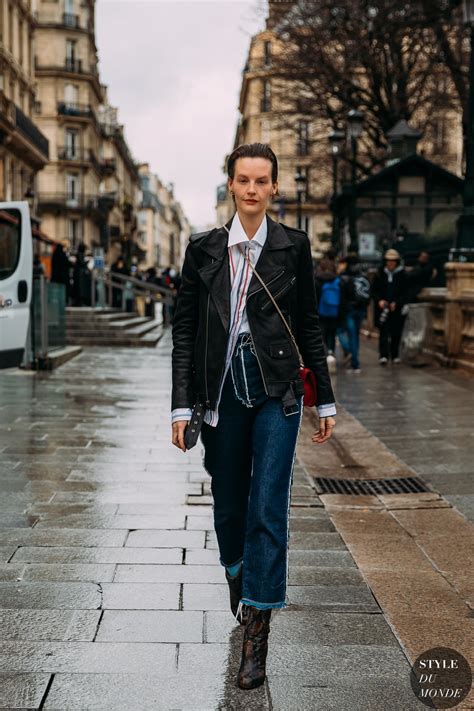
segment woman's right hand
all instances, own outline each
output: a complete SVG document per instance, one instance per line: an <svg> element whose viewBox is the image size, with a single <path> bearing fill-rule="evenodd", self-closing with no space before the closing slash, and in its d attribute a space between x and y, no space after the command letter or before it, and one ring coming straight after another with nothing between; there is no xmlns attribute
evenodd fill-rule
<svg viewBox="0 0 474 711"><path fill-rule="evenodd" d="M172 423L172 443L179 448L185 453L186 449L184 442L184 435L186 427L190 420L179 420Z"/></svg>

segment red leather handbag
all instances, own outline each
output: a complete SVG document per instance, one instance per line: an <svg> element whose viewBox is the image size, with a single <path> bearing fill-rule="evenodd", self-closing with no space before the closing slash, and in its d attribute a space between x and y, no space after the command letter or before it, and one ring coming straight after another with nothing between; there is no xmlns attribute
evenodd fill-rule
<svg viewBox="0 0 474 711"><path fill-rule="evenodd" d="M304 394L303 405L311 407L317 404L317 382L315 374L310 369L305 367L302 357L292 332L286 320L271 293L245 253L245 257L254 273L266 291L270 299L274 305L284 324L297 351L300 363L299 375L304 384Z"/></svg>

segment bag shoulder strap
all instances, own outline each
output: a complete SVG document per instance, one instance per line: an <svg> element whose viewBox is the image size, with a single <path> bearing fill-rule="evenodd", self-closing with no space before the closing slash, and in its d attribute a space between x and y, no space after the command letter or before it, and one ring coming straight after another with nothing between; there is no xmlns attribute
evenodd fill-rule
<svg viewBox="0 0 474 711"><path fill-rule="evenodd" d="M287 330L294 345L297 352L301 368L305 367L302 357L295 339L293 334L284 316L276 302L267 286L251 262L248 256L239 246L239 248L252 270L255 275L262 285L270 299L275 307ZM224 224L224 228L229 232L228 228Z"/></svg>

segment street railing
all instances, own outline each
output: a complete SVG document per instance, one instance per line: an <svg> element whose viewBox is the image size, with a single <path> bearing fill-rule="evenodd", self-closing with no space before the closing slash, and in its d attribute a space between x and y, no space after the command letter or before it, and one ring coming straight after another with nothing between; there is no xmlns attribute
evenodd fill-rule
<svg viewBox="0 0 474 711"><path fill-rule="evenodd" d="M145 297L155 302L159 302L167 305L172 306L174 302L176 294L175 290L148 282L145 282L137 278L110 271L105 271L93 270L91 277L91 307L117 306L117 294L120 293L120 301L122 310L126 311L127 301L133 300L134 304L137 297Z"/></svg>

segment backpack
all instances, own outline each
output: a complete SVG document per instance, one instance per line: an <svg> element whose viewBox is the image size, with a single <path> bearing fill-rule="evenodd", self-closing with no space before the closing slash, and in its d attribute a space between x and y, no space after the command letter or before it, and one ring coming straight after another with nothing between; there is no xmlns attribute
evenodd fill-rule
<svg viewBox="0 0 474 711"><path fill-rule="evenodd" d="M334 318L338 316L341 299L340 277L336 277L335 279L325 282L322 287L319 305L319 314L324 317L330 317Z"/></svg>
<svg viewBox="0 0 474 711"><path fill-rule="evenodd" d="M359 275L352 278L352 295L351 293L352 301L358 306L363 307L367 306L370 302L371 296L371 286L369 281L364 275Z"/></svg>

